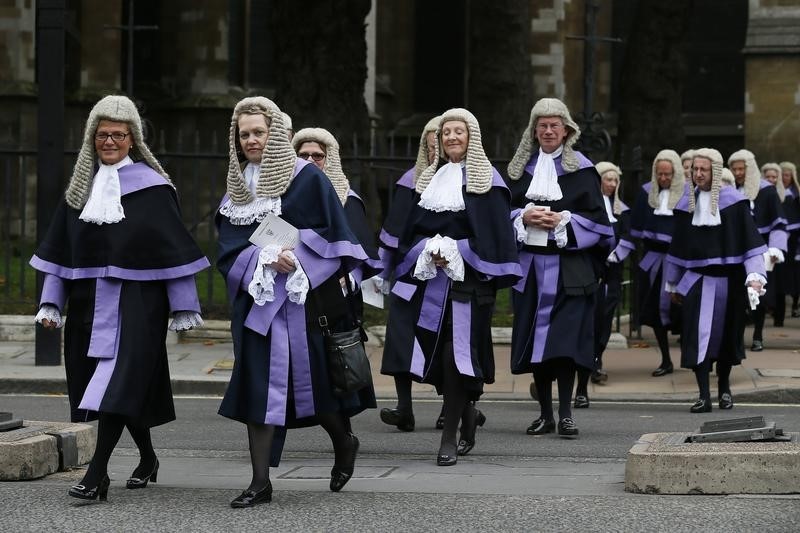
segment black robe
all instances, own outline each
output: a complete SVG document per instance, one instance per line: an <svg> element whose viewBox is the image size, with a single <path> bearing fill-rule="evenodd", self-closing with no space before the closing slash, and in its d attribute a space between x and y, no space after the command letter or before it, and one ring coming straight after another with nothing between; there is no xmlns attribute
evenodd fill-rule
<svg viewBox="0 0 800 533"><path fill-rule="evenodd" d="M68 299L69 305L65 329L65 362L72 421L96 420L98 411L124 415L133 426L152 427L175 419L165 342L170 311L200 311L193 275L208 266L208 262L183 225L174 188L143 162L119 168L124 219L116 223L100 225L79 220L80 211L69 207L62 198L45 237L31 260L32 267L48 274L40 303L56 305L60 310Z"/></svg>

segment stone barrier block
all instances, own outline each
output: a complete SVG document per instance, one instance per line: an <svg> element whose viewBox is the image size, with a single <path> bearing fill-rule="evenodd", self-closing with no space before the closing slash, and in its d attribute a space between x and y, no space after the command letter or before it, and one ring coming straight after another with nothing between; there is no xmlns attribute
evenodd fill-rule
<svg viewBox="0 0 800 533"><path fill-rule="evenodd" d="M0 480L25 480L39 478L57 471L71 468L87 463L91 460L96 442L96 431L93 425L36 421L26 421L24 427L17 430L0 433Z"/></svg>
<svg viewBox="0 0 800 533"><path fill-rule="evenodd" d="M792 441L786 442L687 443L690 433L655 433L643 435L628 453L625 476L625 490L629 492L656 494L787 494L800 493L800 433L788 433Z"/></svg>
<svg viewBox="0 0 800 533"><path fill-rule="evenodd" d="M59 465L59 456L56 438L50 435L40 434L10 442L0 442L0 480L6 481L17 480L27 480L39 478L58 471Z"/></svg>

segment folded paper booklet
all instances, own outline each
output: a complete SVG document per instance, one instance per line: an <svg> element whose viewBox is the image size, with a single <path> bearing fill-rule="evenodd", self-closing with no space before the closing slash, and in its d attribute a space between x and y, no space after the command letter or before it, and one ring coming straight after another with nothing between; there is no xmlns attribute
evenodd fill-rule
<svg viewBox="0 0 800 533"><path fill-rule="evenodd" d="M549 234L549 230L544 229L533 226L526 226L526 235L525 244L532 246L547 246L547 243ZM536 210L550 211L550 206L536 206L532 208Z"/></svg>
<svg viewBox="0 0 800 533"><path fill-rule="evenodd" d="M263 248L269 245L277 245L287 249L294 249L299 243L299 230L289 223L277 216L268 213L264 219L250 237L249 241L255 245Z"/></svg>
<svg viewBox="0 0 800 533"><path fill-rule="evenodd" d="M384 309L384 296L381 292L377 292L372 281L368 279L361 282L361 291L362 299L364 303L380 309Z"/></svg>
<svg viewBox="0 0 800 533"><path fill-rule="evenodd" d="M763 254L765 265L765 269L768 273L769 272L773 271L774 267L774 263L773 263L771 254L768 251Z"/></svg>

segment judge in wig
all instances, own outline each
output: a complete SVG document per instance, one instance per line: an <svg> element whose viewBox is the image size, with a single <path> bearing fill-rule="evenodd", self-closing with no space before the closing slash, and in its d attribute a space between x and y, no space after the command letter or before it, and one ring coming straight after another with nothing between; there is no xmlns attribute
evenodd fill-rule
<svg viewBox="0 0 800 533"><path fill-rule="evenodd" d="M573 147L581 132L564 104L555 98L545 98L538 101L531 110L529 123L508 169L512 199L512 218L517 234L523 278L514 288L513 300L514 312L511 353L511 370L513 374L532 373L540 406L540 415L527 429L527 434L536 435L557 432L562 438L578 438L578 428L572 416L572 393L577 368L596 369L594 334L594 301L601 269L596 254L608 254L607 241L615 237L606 212L600 186L600 178L593 164ZM558 425L553 418L552 381L558 382Z"/></svg>
<svg viewBox="0 0 800 533"><path fill-rule="evenodd" d="M167 329L186 330L202 325L194 275L210 265L183 225L174 184L144 142L141 119L134 103L124 96L106 96L90 110L81 148L67 190L55 213L47 233L30 262L32 266L46 275L36 321L47 327L61 327L63 311L68 304L64 347L68 389L72 421L98 420L97 441L94 456L81 482L69 490L71 496L83 499L106 499L110 481L107 472L108 459L126 427L140 451L140 462L125 485L133 490L157 481L159 463L151 443L150 428L175 420L166 348Z"/></svg>
<svg viewBox="0 0 800 533"><path fill-rule="evenodd" d="M674 231L664 268L665 289L682 302L683 318L681 336L681 366L694 370L700 397L690 409L692 413L710 412L712 408L709 380L711 366L715 361L718 380L718 400L720 409L732 409L733 403L729 380L731 369L745 358L743 334L745 325L745 305L756 306L766 283L763 255L767 248L750 213L749 200L733 188L721 184L723 158L715 149L702 148L695 151L692 171L697 186L676 205Z"/></svg>
<svg viewBox="0 0 800 533"><path fill-rule="evenodd" d="M466 109L450 109L442 115L437 126L437 158L416 179L409 212L402 226L397 227L396 263L392 293L395 297L387 327L386 345L393 347L393 359L384 358L384 369L391 363L400 371L407 355L411 355L409 371L417 380L433 384L444 399L444 424L437 459L438 466L456 465L458 455L467 454L475 444L476 427L484 420L473 404L482 394L484 384L494 382L494 361L490 328L496 290L514 283L520 275L513 230L508 217L509 193L501 177L488 161L483 149L478 120ZM460 423L460 439L455 438Z"/></svg>
<svg viewBox="0 0 800 533"><path fill-rule="evenodd" d="M281 111L272 101L262 97L249 97L236 104L231 119L227 192L221 203L216 220L219 236L218 267L226 281L231 307L231 323L235 362L230 381L218 413L246 424L252 468L251 484L231 503L231 507L248 507L272 500L272 488L269 478L270 453L276 427L295 427L319 424L331 435L336 459L331 472L330 489L338 492L352 476L359 440L350 432L347 417L363 408L357 393L344 397L336 396L330 383L319 319L323 315L331 325L341 321L348 308L339 280L368 257L349 226L339 196L326 175L310 162L297 158L289 140ZM265 217L279 217L299 231L299 241L294 248L274 244L258 247L248 240Z"/></svg>

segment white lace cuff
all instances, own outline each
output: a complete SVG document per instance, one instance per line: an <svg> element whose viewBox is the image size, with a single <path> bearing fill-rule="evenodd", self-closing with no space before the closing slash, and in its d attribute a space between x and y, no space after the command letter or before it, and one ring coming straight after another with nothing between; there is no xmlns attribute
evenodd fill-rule
<svg viewBox="0 0 800 533"><path fill-rule="evenodd" d="M760 301L760 295L762 295L766 292L762 290L760 293L751 287L747 286L747 291L748 299L751 310L755 310L758 306Z"/></svg>
<svg viewBox="0 0 800 533"><path fill-rule="evenodd" d="M295 265L295 270L289 274L285 285L288 295L289 300L299 305L304 305L310 286L309 280L294 252L288 251L283 252L291 258Z"/></svg>
<svg viewBox="0 0 800 533"><path fill-rule="evenodd" d="M523 221L523 210L518 216L513 219L513 225L516 231L516 238L518 242L525 242L527 235L527 231Z"/></svg>
<svg viewBox="0 0 800 533"><path fill-rule="evenodd" d="M266 302L274 300L274 281L277 273L270 265L278 260L281 251L281 247L277 245L270 245L265 247L260 251L258 261L254 271L252 280L248 286L248 292L253 298L256 305L263 306Z"/></svg>
<svg viewBox="0 0 800 533"><path fill-rule="evenodd" d="M179 311L174 314L173 319L168 328L171 331L184 331L196 328L202 327L204 323L200 314L194 311Z"/></svg>
<svg viewBox="0 0 800 533"><path fill-rule="evenodd" d="M612 251L607 258L607 262L612 263L619 263L620 261L615 251Z"/></svg>
<svg viewBox="0 0 800 533"><path fill-rule="evenodd" d="M46 319L55 323L57 328L61 328L63 326L63 322L61 314L58 308L51 304L43 304L34 319L36 323L42 323Z"/></svg>
<svg viewBox="0 0 800 533"><path fill-rule="evenodd" d="M567 244L568 240L567 225L571 219L571 211L565 210L560 212L561 220L558 225L554 229L554 235L557 247L560 248L564 248Z"/></svg>
<svg viewBox="0 0 800 533"><path fill-rule="evenodd" d="M669 282L665 282L664 285L664 290L669 293L677 293L677 285L673 283Z"/></svg>
<svg viewBox="0 0 800 533"><path fill-rule="evenodd" d="M763 287L767 284L767 279L762 275L758 273L749 273L746 278L745 285L749 287L750 283L754 281L761 283L762 287L761 291L759 292L759 296L765 295L766 291Z"/></svg>
<svg viewBox="0 0 800 533"><path fill-rule="evenodd" d="M464 264L462 256L458 250L456 241L448 237L444 237L437 235L428 240L425 247L418 257L413 277L425 281L435 277L437 268L433 261L432 254L438 254L447 261L447 265L443 269L447 276L456 281L463 281L464 277Z"/></svg>
<svg viewBox="0 0 800 533"><path fill-rule="evenodd" d="M785 257L783 253L780 249L773 247L769 247L768 250L768 254L773 257L777 258L776 264L777 263L782 263L785 261Z"/></svg>
<svg viewBox="0 0 800 533"><path fill-rule="evenodd" d="M387 281L382 278L378 276L374 276L367 281L372 281L372 282L377 291L384 295L389 294L390 290L390 285Z"/></svg>

